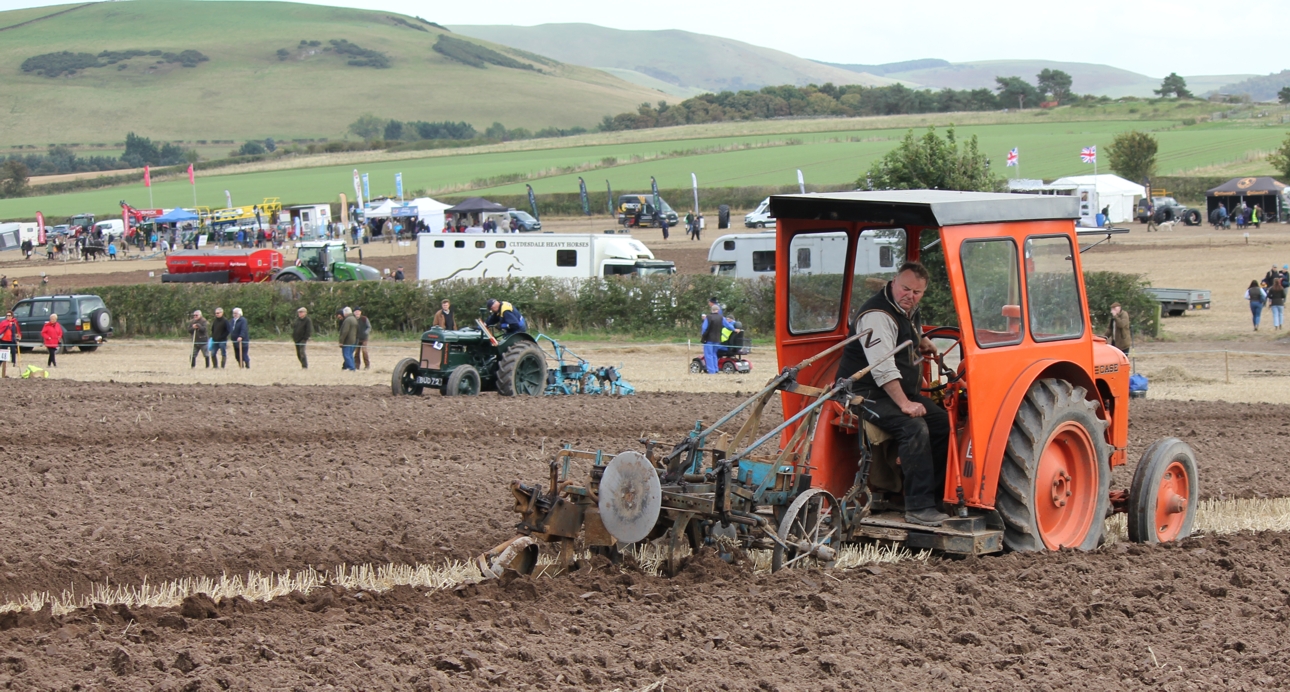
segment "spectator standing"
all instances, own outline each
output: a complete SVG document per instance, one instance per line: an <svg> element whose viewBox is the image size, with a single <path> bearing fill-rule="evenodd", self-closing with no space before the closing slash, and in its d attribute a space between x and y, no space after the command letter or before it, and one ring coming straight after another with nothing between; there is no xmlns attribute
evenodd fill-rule
<svg viewBox="0 0 1290 692"><path fill-rule="evenodd" d="M61 345L64 331L59 323L57 314L51 314L48 321L43 325L41 330L42 342L48 351L47 367L56 367L56 354Z"/></svg>
<svg viewBox="0 0 1290 692"><path fill-rule="evenodd" d="M398 266L393 276L393 280L397 282L401 282L405 280L405 276L404 271L402 266Z"/></svg>
<svg viewBox="0 0 1290 692"><path fill-rule="evenodd" d="M1281 330L1283 322L1283 316L1286 297L1286 290L1285 285L1280 278L1276 278L1272 282L1266 292L1269 305L1273 320L1274 330Z"/></svg>
<svg viewBox="0 0 1290 692"><path fill-rule="evenodd" d="M340 320L339 337L339 344L342 351L343 361L342 370L358 371L353 358L357 343L358 328L357 321L350 307L345 307L338 316Z"/></svg>
<svg viewBox="0 0 1290 692"><path fill-rule="evenodd" d="M221 368L226 367L227 355L227 344L230 333L230 322L225 318L223 307L216 307L215 312L215 317L210 323L210 340L208 344L209 356L216 362L215 366Z"/></svg>
<svg viewBox="0 0 1290 692"><path fill-rule="evenodd" d="M519 233L519 222L516 217L512 216L509 223L509 228L511 233Z"/></svg>
<svg viewBox="0 0 1290 692"><path fill-rule="evenodd" d="M685 219L687 238L690 239L694 239L695 233L695 217L693 212L687 212Z"/></svg>
<svg viewBox="0 0 1290 692"><path fill-rule="evenodd" d="M208 349L208 343L210 336L208 321L204 318L200 310L195 310L187 327L192 337L192 352L190 358L190 369L195 368L196 360L199 353L204 357L206 368L210 368L210 353Z"/></svg>
<svg viewBox="0 0 1290 692"><path fill-rule="evenodd" d="M662 232L663 239L666 240L669 238L669 231L668 220L666 215L658 215L659 222Z"/></svg>
<svg viewBox="0 0 1290 692"><path fill-rule="evenodd" d="M1254 331L1258 331L1260 323L1262 309L1267 297L1257 280L1252 280L1249 287L1245 293L1245 297L1249 304L1252 315L1253 327Z"/></svg>
<svg viewBox="0 0 1290 692"><path fill-rule="evenodd" d="M451 305L449 299L444 299L441 303L441 310L436 312L433 321L432 327L438 327L444 330L449 331L455 330L455 322L454 315L451 310Z"/></svg>
<svg viewBox="0 0 1290 692"><path fill-rule="evenodd" d="M1111 320L1105 335L1109 343L1127 355L1132 347L1131 321L1129 314L1123 310L1119 302L1111 304Z"/></svg>
<svg viewBox="0 0 1290 692"><path fill-rule="evenodd" d="M1262 222L1262 210L1260 205L1256 204L1251 210L1250 215L1250 222L1257 230Z"/></svg>
<svg viewBox="0 0 1290 692"><path fill-rule="evenodd" d="M240 308L234 307L232 314L233 318L230 324L229 338L233 343L234 356L239 368L250 368L249 353L249 325Z"/></svg>
<svg viewBox="0 0 1290 692"><path fill-rule="evenodd" d="M1284 265L1278 275L1283 288L1290 288L1290 265Z"/></svg>
<svg viewBox="0 0 1290 692"><path fill-rule="evenodd" d="M306 350L306 343L313 334L313 325L304 306L297 309L297 316L292 326L292 337L298 359L303 369L308 369Z"/></svg>
<svg viewBox="0 0 1290 692"><path fill-rule="evenodd" d="M1278 280L1280 275L1278 270L1273 264L1269 271L1265 275L1262 281L1262 285L1265 287L1271 287L1274 282Z"/></svg>
<svg viewBox="0 0 1290 692"><path fill-rule="evenodd" d="M0 377L7 377L7 365L12 364L17 368L18 343L21 338L21 330L12 310L8 310L4 319L0 321L0 351L7 352L7 358L0 361ZM0 358L5 357L0 354Z"/></svg>
<svg viewBox="0 0 1290 692"><path fill-rule="evenodd" d="M353 313L358 325L356 367L359 361L362 361L364 371L370 369L370 359L368 351L368 342L372 329L370 320L364 315L361 307L355 309Z"/></svg>

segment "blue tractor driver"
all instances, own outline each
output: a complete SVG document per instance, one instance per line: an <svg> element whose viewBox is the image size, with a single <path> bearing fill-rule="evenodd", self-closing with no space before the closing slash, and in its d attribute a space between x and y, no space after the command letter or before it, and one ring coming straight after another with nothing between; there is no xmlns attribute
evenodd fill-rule
<svg viewBox="0 0 1290 692"><path fill-rule="evenodd" d="M525 331L526 327L525 321L521 313L508 302L503 301L493 298L486 301L486 308L491 313L485 322L488 327L499 326L507 335Z"/></svg>

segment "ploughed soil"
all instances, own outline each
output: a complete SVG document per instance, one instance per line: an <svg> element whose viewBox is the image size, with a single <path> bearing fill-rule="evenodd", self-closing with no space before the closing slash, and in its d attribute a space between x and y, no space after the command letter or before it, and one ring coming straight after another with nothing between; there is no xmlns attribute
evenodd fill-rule
<svg viewBox="0 0 1290 692"><path fill-rule="evenodd" d="M1118 543L1089 554L1009 555L959 561L940 559L831 572L793 570L765 576L700 555L672 580L596 562L564 577L513 580L432 593L405 587L383 594L326 590L266 603L190 601L182 610L94 608L58 617L29 612L0 615L0 684L22 689L66 688L253 689L322 686L401 689L637 689L663 679L675 689L854 689L951 687L1268 688L1290 684L1282 640L1290 604L1288 536L1203 537L1156 549ZM734 394L645 394L618 399L587 396L555 399L392 397L385 388L137 385L0 379L0 584L5 601L33 591L85 590L91 582L131 585L181 577L335 567L338 563L437 562L469 558L513 535L509 480L542 481L552 452L563 444L614 452L635 447L641 435L672 442L686 434L697 418L714 419L742 399ZM1191 442L1199 455L1202 497L1290 496L1290 407L1144 400L1132 402L1131 460L1158 436L1175 435ZM1122 469L1113 484L1123 489L1130 475Z"/></svg>
<svg viewBox="0 0 1290 692"><path fill-rule="evenodd" d="M683 241L679 243L647 242L656 259L663 260L669 260L675 263L677 274L707 274L711 272L711 267L707 260L711 242L718 236L714 235L708 242Z"/></svg>

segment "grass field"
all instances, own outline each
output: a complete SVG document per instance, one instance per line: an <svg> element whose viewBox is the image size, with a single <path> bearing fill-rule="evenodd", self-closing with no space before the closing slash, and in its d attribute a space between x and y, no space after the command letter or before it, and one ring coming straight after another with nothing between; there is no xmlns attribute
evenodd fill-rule
<svg viewBox="0 0 1290 692"><path fill-rule="evenodd" d="M365 111L406 120L466 120L481 129L498 120L509 127L590 126L604 117L667 96L596 70L556 63L537 65L543 72L488 66L485 70L450 61L431 48L442 32L413 18L373 11L278 2L196 2L188 0L134 0L130 2L96 3L0 33L0 103L0 145L122 141L127 131L163 140L343 137L347 125ZM56 79L22 72L20 66L27 58L56 51L89 52L131 49L172 51L197 50L211 58L195 68L156 64L149 56ZM320 50L335 38L388 54L392 65L387 69L348 66L342 56ZM0 13L0 28L68 9L71 5ZM300 40L320 41L316 55L295 50ZM288 60L277 59L278 49L292 50ZM396 19L427 30L422 31L397 23Z"/></svg>
<svg viewBox="0 0 1290 692"><path fill-rule="evenodd" d="M516 142L461 151L373 152L270 161L198 178L198 205L223 206L224 190L230 190L235 204L248 204L276 195L286 203L334 200L339 193L352 194L353 168L369 173L373 194L394 194L394 174L402 171L406 190L429 190L432 194L476 188L486 194L523 192L524 182L489 187L471 182L506 175L524 175L537 193L576 192L579 174L598 190L607 178L618 192L647 189L651 175L662 188L689 188L691 172L696 173L702 188L793 183L797 167L811 183L845 187L852 184L870 164L899 142L908 128L956 121L961 139L975 134L1002 174L1016 174L1000 166L1009 148L1020 147L1022 176L1051 178L1093 172L1078 160L1079 148L1095 144L1104 150L1117 132L1139 128L1153 133L1160 141L1159 174L1269 174L1273 169L1262 157L1286 136L1277 110L1264 117L1182 125L1183 117L1195 117L1207 103L1180 108L1139 103L1088 109L1061 109L1049 115L975 113L852 119L738 122ZM31 218L38 209L53 218L86 211L114 212L122 198L137 206L147 205L147 190L140 184L53 196L0 200L0 218ZM161 207L193 205L192 191L183 176L173 180L154 179L153 203ZM559 174L561 167L580 167L577 173ZM1100 170L1110 172L1104 155ZM633 164L632 156L647 159Z"/></svg>

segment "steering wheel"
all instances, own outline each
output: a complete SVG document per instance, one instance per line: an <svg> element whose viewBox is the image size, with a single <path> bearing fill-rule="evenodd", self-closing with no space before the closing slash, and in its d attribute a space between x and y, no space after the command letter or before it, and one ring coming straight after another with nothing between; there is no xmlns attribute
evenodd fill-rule
<svg viewBox="0 0 1290 692"><path fill-rule="evenodd" d="M947 385L962 379L961 365L959 370L954 370L947 367L944 362L944 356L956 347L960 349L960 358L962 353L961 345L962 337L961 328L954 326L941 326L932 329L922 334L922 338L933 339L939 338L944 339L951 339L952 343L932 357L939 367L941 373L946 374L946 382L927 388L920 388L923 393L930 393L943 390Z"/></svg>

